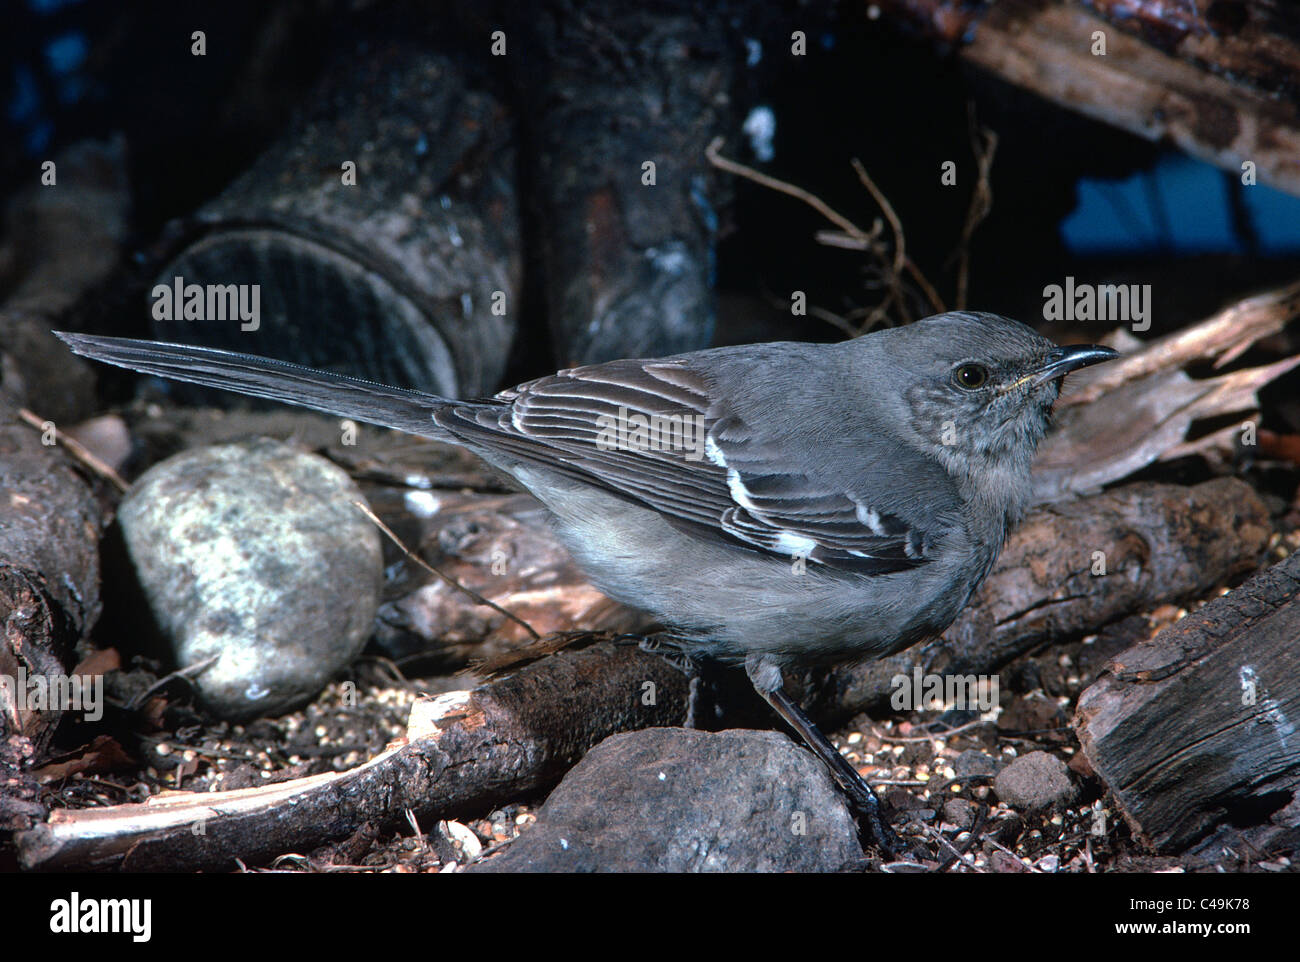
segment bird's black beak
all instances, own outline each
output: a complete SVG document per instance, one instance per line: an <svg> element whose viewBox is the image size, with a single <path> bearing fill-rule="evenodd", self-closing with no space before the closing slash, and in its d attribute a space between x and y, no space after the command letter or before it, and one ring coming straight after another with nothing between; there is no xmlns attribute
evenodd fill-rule
<svg viewBox="0 0 1300 962"><path fill-rule="evenodd" d="M1085 367L1104 362L1118 357L1119 353L1113 349L1099 345L1074 345L1057 348L1049 353L1043 365L1024 379L1031 389Z"/></svg>
<svg viewBox="0 0 1300 962"><path fill-rule="evenodd" d="M1119 352L1109 347L1098 345L1075 345L1057 348L1049 354L1045 364L1036 374L1038 383L1061 377L1076 370L1119 357Z"/></svg>

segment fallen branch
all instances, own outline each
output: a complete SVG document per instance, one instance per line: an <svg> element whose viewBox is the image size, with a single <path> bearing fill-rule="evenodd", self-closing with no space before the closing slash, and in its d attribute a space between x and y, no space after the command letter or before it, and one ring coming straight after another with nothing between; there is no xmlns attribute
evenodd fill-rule
<svg viewBox="0 0 1300 962"><path fill-rule="evenodd" d="M408 809L421 823L490 811L492 806L540 792L558 780L589 748L614 732L681 723L688 681L678 668L633 646L602 644L577 652L563 652L507 678L471 691L452 692L417 705L408 727L408 741L349 771L316 775L258 788L223 792L168 792L142 803L81 810L55 810L46 822L14 836L23 868L45 870L223 871L235 868L237 859L248 864L264 863L282 852L307 850L346 836L369 820L391 830L406 822Z"/></svg>
<svg viewBox="0 0 1300 962"><path fill-rule="evenodd" d="M1107 673L1080 696L1074 724L1089 763L1109 788L1136 838L1154 850L1178 852L1230 816L1237 823L1259 822L1300 798L1300 740L1292 720L1300 714L1300 557L1295 554L1112 660Z"/></svg>
<svg viewBox="0 0 1300 962"><path fill-rule="evenodd" d="M991 5L956 4L941 0L876 0L885 15L930 33L945 47L958 44L962 60L1060 106L1155 142L1169 141L1190 154L1240 176L1244 160L1254 163L1260 180L1300 196L1300 110L1284 93L1292 65L1300 61L1300 47L1279 15L1268 34L1256 30L1267 0L1245 0L1256 9L1246 12L1242 3L1194 5L1202 9L1240 13L1251 26L1239 33L1229 24L1216 25L1207 19L1215 14L1195 15L1199 23L1163 29L1163 38L1174 41L1175 56L1121 29L1077 3L1052 0L1001 0ZM1134 17L1134 2L1088 1L1134 30L1147 26ZM1187 5L1147 4L1164 12ZM1096 35L1104 37L1105 53L1100 55ZM1267 54L1258 46L1264 36L1268 39Z"/></svg>
<svg viewBox="0 0 1300 962"><path fill-rule="evenodd" d="M66 706L47 691L73 667L73 647L88 633L100 612L98 540L102 523L101 508L93 492L56 446L43 444L41 436L26 426L0 396L0 547L0 673L8 682L0 685L0 741L14 734L30 738L28 762L39 761ZM33 699L30 684L40 684L47 694Z"/></svg>

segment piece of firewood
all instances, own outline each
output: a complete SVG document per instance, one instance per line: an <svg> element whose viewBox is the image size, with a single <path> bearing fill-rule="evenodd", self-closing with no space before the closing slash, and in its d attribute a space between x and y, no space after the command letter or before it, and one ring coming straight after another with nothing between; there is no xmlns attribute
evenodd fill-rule
<svg viewBox="0 0 1300 962"><path fill-rule="evenodd" d="M954 665L977 665L986 670L1051 637L1082 634L1149 604L1192 597L1254 568L1271 534L1266 508L1248 484L1223 478L1191 488L1143 483L1037 510L1012 534L988 582L944 638ZM422 523L421 553L441 571L531 624L541 634L586 630L626 632L646 630L651 620L608 599L592 586L552 534L544 509L529 495L478 495L437 492L426 502L437 507ZM391 658L421 652L442 670L456 670L474 662L494 662L531 641L523 628L439 580L430 582L381 607L377 637ZM854 678L865 672L877 684L891 677L895 663L914 664L916 656L913 652L843 671Z"/></svg>
<svg viewBox="0 0 1300 962"><path fill-rule="evenodd" d="M0 741L14 734L30 739L30 761L39 761L66 706L41 694L41 687L64 681L75 660L72 648L87 635L101 611L98 543L102 524L101 509L93 491L57 446L43 443L42 433L18 419L0 394L0 677Z"/></svg>
<svg viewBox="0 0 1300 962"><path fill-rule="evenodd" d="M1300 645L1300 555L1295 554L1113 659L1106 673L1080 696L1074 724L1088 762L1109 788L1136 838L1151 849L1177 853L1222 822L1257 822L1292 802L1300 788Z"/></svg>
<svg viewBox="0 0 1300 962"><path fill-rule="evenodd" d="M1300 12L1290 0L1233 0L1205 3L1189 0L1173 3L1168 0L1081 0L1084 4L1116 27L1138 37L1168 53L1203 69L1245 84L1262 93L1284 96L1294 94L1296 78L1300 76Z"/></svg>
<svg viewBox="0 0 1300 962"><path fill-rule="evenodd" d="M738 28L762 37L763 7L755 4L740 27L739 12L678 0L647 5L549 0L526 7L501 6L530 56L504 58L524 107L521 126L529 146L536 229L556 363L563 368L618 358L663 356L708 347L713 329L712 251L724 189L705 158L705 148L715 136L739 126L738 101L727 93L737 84L743 46L730 39Z"/></svg>
<svg viewBox="0 0 1300 962"><path fill-rule="evenodd" d="M408 741L349 771L316 775L258 788L221 792L170 792L137 804L52 812L48 821L15 836L20 862L25 869L119 869L127 871L221 871L235 869L237 860L256 865L286 851L303 851L346 836L368 820L392 829L405 822L408 810L426 827L439 819L489 812L492 806L526 797L550 786L593 745L617 731L682 723L688 682L684 674L663 659L635 648L604 643L576 652L563 652L478 689L448 693L418 705L408 726Z"/></svg>
<svg viewBox="0 0 1300 962"><path fill-rule="evenodd" d="M1260 180L1300 196L1300 111L1293 100L1274 89L1294 82L1284 70L1265 80L1269 67L1253 47L1244 57L1255 65L1243 81L1231 66L1242 59L1243 45L1225 39L1216 63L1208 40L1186 46L1188 57L1173 55L1108 22L1076 0L1000 0L990 5L958 4L943 0L878 0L874 5L906 25L925 31L946 46L960 45L960 59L1056 104L1153 141L1170 141L1190 154L1240 176L1244 160L1254 163ZM1275 46L1290 48L1276 57L1280 63L1295 63L1299 47L1293 33L1281 28L1271 37ZM1240 2L1207 5L1210 11L1247 10ZM1104 37L1105 55L1095 52L1098 32ZM1133 3L1120 4L1126 17L1133 13Z"/></svg>
<svg viewBox="0 0 1300 962"><path fill-rule="evenodd" d="M451 397L477 397L497 390L515 332L522 273L512 125L503 104L473 80L457 59L433 53L425 43L370 37L324 66L323 79L285 133L218 197L171 226L156 252L150 306L154 334L161 340L178 340L268 356ZM244 321L213 298L232 284L258 294L260 319ZM160 317L162 304L179 311L197 285L210 287L202 317ZM169 384L170 395L228 406L232 395ZM181 304L171 292L184 291Z"/></svg>

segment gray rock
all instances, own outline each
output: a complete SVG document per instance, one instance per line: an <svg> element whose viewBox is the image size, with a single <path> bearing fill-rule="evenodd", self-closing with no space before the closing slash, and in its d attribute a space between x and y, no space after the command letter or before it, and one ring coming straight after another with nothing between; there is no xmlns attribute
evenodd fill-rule
<svg viewBox="0 0 1300 962"><path fill-rule="evenodd" d="M998 798L1013 808L1030 811L1042 810L1057 805L1065 805L1073 801L1077 793L1065 764L1055 756L1040 750L1012 760L995 778L993 786Z"/></svg>
<svg viewBox="0 0 1300 962"><path fill-rule="evenodd" d="M967 749L959 754L953 763L954 774L960 777L979 776L993 776L997 771L998 765L997 761L985 753L977 749Z"/></svg>
<svg viewBox="0 0 1300 962"><path fill-rule="evenodd" d="M345 472L323 459L276 440L260 440L189 450L156 465L137 481L117 513L124 540L152 615L182 668L216 655L219 660L194 677L202 704L215 715L235 720L282 712L309 699L340 669L358 654L369 635L380 598L382 559L378 532L351 502L363 496Z"/></svg>
<svg viewBox="0 0 1300 962"><path fill-rule="evenodd" d="M955 797L945 800L943 807L943 821L960 829L969 829L974 822L976 812L975 807L968 799Z"/></svg>
<svg viewBox="0 0 1300 962"><path fill-rule="evenodd" d="M739 730L712 733L681 729L650 729L612 736L595 747L563 780L539 811L537 824L497 854L471 867L472 871L507 872L828 872L858 865L864 857L847 804L820 763L810 754L779 733Z"/></svg>

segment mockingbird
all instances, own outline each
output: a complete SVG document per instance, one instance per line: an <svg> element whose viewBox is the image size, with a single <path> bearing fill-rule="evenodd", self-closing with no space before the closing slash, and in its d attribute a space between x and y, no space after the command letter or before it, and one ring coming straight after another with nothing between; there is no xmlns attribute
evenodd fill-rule
<svg viewBox="0 0 1300 962"><path fill-rule="evenodd" d="M658 359L620 360L562 371L478 401L453 400L224 350L75 334L58 334L78 354L146 373L307 407L464 446L523 485L552 510L560 539L597 585L611 597L657 616L684 653L743 664L755 688L830 767L887 851L896 844L869 786L782 688L784 668L884 656L940 633L951 624L993 565L1007 533L1028 505L1031 463L1065 374L1117 355L1101 345L1060 347L1018 322L990 314L956 311L836 344L774 343L713 349Z"/></svg>

